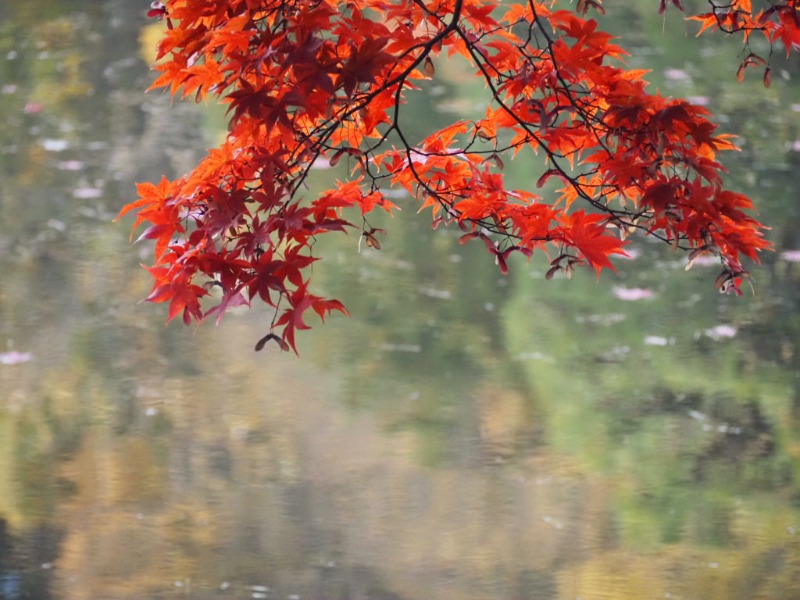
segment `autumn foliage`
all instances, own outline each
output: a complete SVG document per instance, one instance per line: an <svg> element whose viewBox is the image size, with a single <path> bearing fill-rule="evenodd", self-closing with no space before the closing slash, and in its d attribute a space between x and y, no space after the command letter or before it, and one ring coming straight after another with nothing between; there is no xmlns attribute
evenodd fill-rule
<svg viewBox="0 0 800 600"><path fill-rule="evenodd" d="M729 137L718 132L705 107L648 92L643 72L625 68L625 51L592 19L603 12L601 0L582 0L573 5L540 0L508 4L485 0L174 0L153 5L149 15L166 22L153 88L167 87L173 95L226 102L230 121L227 139L181 179L138 185L139 199L122 209L136 214L135 226L147 225L138 239L155 240L154 288L148 300L169 303L168 319L181 315L185 322L223 315L228 308L260 301L272 308L272 322L258 349L271 340L296 351L295 331L307 328L308 309L322 317L345 308L339 301L314 295L308 283L316 239L324 233L356 231L364 244L380 249L382 232L369 225L371 213L396 209L386 191L403 189L431 214L433 226L452 225L463 230L462 241L481 241L504 273L511 254L545 253L550 263L548 278L586 264L598 272L614 268L610 256L624 254L625 238L636 230L688 251L689 264L700 255L716 255L722 264L716 287L737 293L748 274L742 263L769 245L762 237L763 226L750 215L751 199L724 187L719 152L735 149ZM421 82L436 78L436 57L461 56L487 88L483 118L455 121L420 141L409 139L403 127L403 102ZM791 50L800 40L795 2L770 2L757 12L748 0L734 0L694 18L705 28L742 34L746 52L740 71L770 62L749 51L749 36L756 31ZM509 189L503 177L504 164L524 149L533 149L547 164L525 189ZM310 194L304 182L315 165L346 164L350 177L321 194Z"/></svg>

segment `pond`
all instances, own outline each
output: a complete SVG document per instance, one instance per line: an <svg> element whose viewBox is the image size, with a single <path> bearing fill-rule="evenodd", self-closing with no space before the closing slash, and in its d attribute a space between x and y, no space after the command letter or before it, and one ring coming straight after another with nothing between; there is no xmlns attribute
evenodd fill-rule
<svg viewBox="0 0 800 600"><path fill-rule="evenodd" d="M230 314L217 326L164 325L164 308L145 303L152 248L129 244L130 221L112 222L122 205L135 196L135 183L185 173L219 137L225 123L220 109L142 93L153 77L147 66L158 32L143 17L147 4L120 0L4 0L0 14L0 384L0 599L240 598L361 600L800 599L800 207L796 195L800 148L800 63L777 64L774 87L735 82L738 46L717 38L692 40L695 30L671 11L664 22L649 0L624 3L607 16L609 28L624 34L632 66L653 68L650 80L665 94L682 95L709 106L727 131L739 133L742 152L725 158L731 186L756 198L776 248L754 269L756 293L733 299L714 292L715 267L700 265L684 273L685 257L642 238L599 282L589 271L546 283L543 263L515 263L506 278L479 247L459 246L455 232L430 229L411 203L388 223L382 250L359 248L357 236L329 242L314 275L320 292L344 300L352 317L335 316L299 338L300 358L276 350L253 352L271 317L258 309ZM407 107L420 135L435 121L473 110L481 95L462 70L448 63L438 70L445 78ZM523 185L531 167L520 159L506 167Z"/></svg>

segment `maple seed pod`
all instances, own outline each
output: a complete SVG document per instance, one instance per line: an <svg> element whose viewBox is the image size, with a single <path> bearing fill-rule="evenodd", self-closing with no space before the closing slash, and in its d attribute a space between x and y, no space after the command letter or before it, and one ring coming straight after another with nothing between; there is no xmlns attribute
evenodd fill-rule
<svg viewBox="0 0 800 600"><path fill-rule="evenodd" d="M277 335L273 333L269 333L260 339L256 344L254 350L257 351L261 351L264 347L268 341L275 340L283 350L283 343Z"/></svg>
<svg viewBox="0 0 800 600"><path fill-rule="evenodd" d="M379 233L384 234L385 230L378 228L372 228L368 231L362 231L362 236L366 241L366 245L376 250L380 250L381 246L374 234Z"/></svg>
<svg viewBox="0 0 800 600"><path fill-rule="evenodd" d="M265 346L267 342L271 341L275 341L278 345L282 351L288 352L290 348L289 344L274 333L270 333L260 339L256 344L254 350L257 351L261 351Z"/></svg>
<svg viewBox="0 0 800 600"><path fill-rule="evenodd" d="M718 289L720 293L726 293L728 290L735 277L733 273L727 270L725 270L716 278L714 286Z"/></svg>
<svg viewBox="0 0 800 600"><path fill-rule="evenodd" d="M507 258L513 251L518 250L518 246L512 246L501 252L496 252L496 263L499 267L502 274L507 275L509 271L507 262Z"/></svg>
<svg viewBox="0 0 800 600"><path fill-rule="evenodd" d="M165 6L162 2L152 2L150 6L150 10L146 14L147 18L152 18L156 17L160 19L159 20L168 14L168 12Z"/></svg>
<svg viewBox="0 0 800 600"><path fill-rule="evenodd" d="M504 168L504 163L500 157L497 153L493 153L489 158L491 160L495 163L498 169L503 170Z"/></svg>
<svg viewBox="0 0 800 600"><path fill-rule="evenodd" d="M345 147L336 151L329 161L329 165L332 167L336 166L344 155L354 156L358 157L362 154L360 150L355 148Z"/></svg>
<svg viewBox="0 0 800 600"><path fill-rule="evenodd" d="M708 253L708 250L706 246L702 246L692 251L688 256L688 261L686 266L684 270L686 271L690 270L694 263L696 259Z"/></svg>
<svg viewBox="0 0 800 600"><path fill-rule="evenodd" d="M426 76L432 78L435 74L435 68L432 60L430 57L426 57L423 64L423 71Z"/></svg>

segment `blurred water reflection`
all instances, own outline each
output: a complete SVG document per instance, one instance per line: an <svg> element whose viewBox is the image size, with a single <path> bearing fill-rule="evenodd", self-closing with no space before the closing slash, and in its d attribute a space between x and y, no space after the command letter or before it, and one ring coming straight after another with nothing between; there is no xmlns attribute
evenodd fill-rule
<svg viewBox="0 0 800 600"><path fill-rule="evenodd" d="M650 2L630 2L610 18L620 30L639 32L633 61L647 62L664 91L700 97L743 136L743 152L729 161L735 185L758 197L779 249L756 273L757 296L735 299L714 295L710 266L683 273L683 258L640 240L618 275L596 282L590 273L544 284L542 264L520 264L504 279L479 248L460 247L449 232L428 230L410 208L391 220L383 250L357 249L357 240L330 241L315 275L324 292L344 299L354 317L336 319L300 340L302 358L251 349L267 328L264 314L229 315L218 328L165 327L159 309L136 303L148 293L147 248L130 249L126 227L109 223L138 181L186 171L216 135L213 111L142 93L151 78L139 49L145 26L141 5L121 0L60 2L6 0L0 8L0 251L0 598L200 598L417 599L800 598L800 377L798 300L800 231L795 187L800 114L788 109L798 67L785 65L786 80L768 91L734 84L735 46L700 46L705 63L694 63L679 21L663 32ZM411 105L421 134L436 116L472 109L470 84L453 68L448 81ZM507 171L524 181L531 167L517 161Z"/></svg>

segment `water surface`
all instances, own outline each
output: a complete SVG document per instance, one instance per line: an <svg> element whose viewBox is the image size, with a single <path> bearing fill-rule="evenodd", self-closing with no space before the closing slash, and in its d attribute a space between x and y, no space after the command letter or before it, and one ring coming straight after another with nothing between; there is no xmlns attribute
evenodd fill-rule
<svg viewBox="0 0 800 600"><path fill-rule="evenodd" d="M735 82L738 47L715 40L688 43L693 30L671 15L665 28L649 2L632 2L612 15L611 26L631 40L633 66L649 65L653 82L665 93L688 96L708 105L726 129L740 133L743 152L727 158L732 186L756 197L776 248L755 271L755 295L736 299L715 294L713 265L684 272L685 257L642 239L634 243L632 259L617 261L619 274L544 282L544 264L519 262L504 278L480 248L457 245L455 233L428 229L412 204L390 221L381 252L357 247L357 238L329 242L314 274L319 292L342 298L351 312L300 338L301 359L275 351L252 352L271 319L265 311L231 314L217 327L164 326L164 310L138 301L150 291L141 263L151 261L151 248L129 246L128 225L110 222L134 191L134 182L185 172L220 135L219 110L176 103L157 93L141 94L152 79L142 49L150 38L140 5L122 0L57 2L5 0L0 12L0 334L0 598L290 598L346 600L621 599L782 599L800 597L800 379L798 295L800 288L800 215L795 194L800 130L796 65L780 65L773 89ZM481 93L453 66L439 69L447 78L407 107L420 135L436 121L474 110ZM506 169L524 185L531 166L519 160Z"/></svg>

